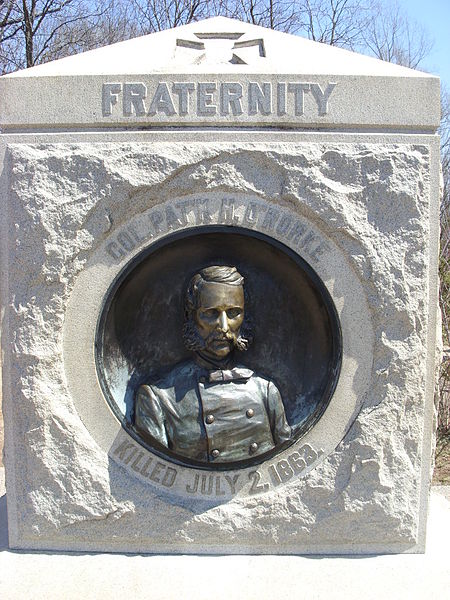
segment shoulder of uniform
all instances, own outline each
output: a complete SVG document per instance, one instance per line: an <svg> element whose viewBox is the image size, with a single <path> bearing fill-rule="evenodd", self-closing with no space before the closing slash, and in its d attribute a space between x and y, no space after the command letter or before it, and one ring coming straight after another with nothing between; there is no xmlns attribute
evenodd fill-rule
<svg viewBox="0 0 450 600"><path fill-rule="evenodd" d="M146 384L141 384L138 388L136 392L136 398L141 398L139 397L145 398L152 397L153 395L152 389L150 385Z"/></svg>
<svg viewBox="0 0 450 600"><path fill-rule="evenodd" d="M151 392L151 388L149 384L142 384L138 387L137 392L138 393L149 393Z"/></svg>
<svg viewBox="0 0 450 600"><path fill-rule="evenodd" d="M173 367L166 370L156 378L153 378L147 385L148 388L166 389L174 387L183 380L184 382L193 376L198 368L193 361L185 361L180 363L179 363Z"/></svg>
<svg viewBox="0 0 450 600"><path fill-rule="evenodd" d="M245 366L240 364L236 364L234 368L234 370L239 371L242 375L243 378L248 379L257 378L258 380L259 376L252 370Z"/></svg>
<svg viewBox="0 0 450 600"><path fill-rule="evenodd" d="M271 381L270 379L262 374L256 372L242 365L238 364L237 368L244 373L249 380L255 383L267 386Z"/></svg>
<svg viewBox="0 0 450 600"><path fill-rule="evenodd" d="M253 373L253 374L250 380L253 383L258 386L258 388L266 390L267 396L275 395L279 395L279 389L276 383L270 378L262 374Z"/></svg>

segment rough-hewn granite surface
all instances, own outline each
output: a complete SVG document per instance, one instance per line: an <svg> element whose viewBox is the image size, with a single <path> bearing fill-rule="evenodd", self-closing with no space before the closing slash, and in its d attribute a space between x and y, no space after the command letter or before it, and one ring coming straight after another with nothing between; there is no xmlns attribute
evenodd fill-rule
<svg viewBox="0 0 450 600"><path fill-rule="evenodd" d="M181 550L244 551L366 551L383 548L404 549L414 546L417 537L426 373L429 263L429 149L426 145L342 143L255 144L89 143L10 145L7 156L11 188L9 215L10 268L7 345L11 349L9 414L14 419L15 447L8 449L16 474L16 496L20 504L17 539L50 547ZM152 487L134 479L102 451L81 422L67 388L62 357L64 311L78 274L97 245L116 227L135 214L175 196L214 190L250 193L303 214L342 249L363 286L370 308L375 336L374 359L368 392L359 415L338 447L304 478L294 480L276 490L253 498L236 498L223 504L158 495Z"/></svg>

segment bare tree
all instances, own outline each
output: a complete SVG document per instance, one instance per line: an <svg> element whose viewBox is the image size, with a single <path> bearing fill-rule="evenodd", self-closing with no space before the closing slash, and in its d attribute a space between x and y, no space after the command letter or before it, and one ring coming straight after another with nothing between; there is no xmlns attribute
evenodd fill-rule
<svg viewBox="0 0 450 600"><path fill-rule="evenodd" d="M444 347L444 357L440 372L438 407L438 428L443 434L450 430L450 93L443 88L441 96L441 124L440 128L441 142L442 193L441 212L440 259L439 263L440 285L440 303L442 318L442 327Z"/></svg>
<svg viewBox="0 0 450 600"><path fill-rule="evenodd" d="M15 2L12 0L0 0L0 33L3 32L4 27L9 23L11 15L13 11L14 6ZM0 43L2 40L0 37Z"/></svg>
<svg viewBox="0 0 450 600"><path fill-rule="evenodd" d="M0 65L4 73L18 68L29 67L59 57L66 43L64 39L64 33L69 31L72 25L81 21L86 21L100 15L103 10L87 0L15 0L0 4L2 10L0 14Z"/></svg>
<svg viewBox="0 0 450 600"><path fill-rule="evenodd" d="M417 68L423 59L428 55L432 48L433 42L423 27L409 19L397 3L389 4L379 2L375 6L371 17L364 32L364 44L373 55L383 60L412 68Z"/></svg>
<svg viewBox="0 0 450 600"><path fill-rule="evenodd" d="M328 44L350 48L354 48L361 45L363 33L373 13L373 0L304 0L304 15L300 21L301 25L300 29L304 31L310 39Z"/></svg>
<svg viewBox="0 0 450 600"><path fill-rule="evenodd" d="M210 16L208 0L129 0L130 7L133 14L133 18L138 27L140 33L145 34L179 26Z"/></svg>
<svg viewBox="0 0 450 600"><path fill-rule="evenodd" d="M109 4L103 3L102 10L97 10L89 15L84 15L84 18L76 19L65 27L58 30L54 37L52 48L53 54L52 59L64 57L126 40L140 34L140 28L136 22L134 13L129 3L125 2L118 4L111 0Z"/></svg>
<svg viewBox="0 0 450 600"><path fill-rule="evenodd" d="M297 16L303 5L295 0L235 0L234 2L230 0L222 4L220 14L234 18L240 19L249 23L285 32L295 32Z"/></svg>
<svg viewBox="0 0 450 600"><path fill-rule="evenodd" d="M17 2L13 0L3 1L0 5L0 73L17 70L21 66L19 61L15 60L17 53L14 51L17 47L17 37L21 32L20 25L17 21L16 6Z"/></svg>
<svg viewBox="0 0 450 600"><path fill-rule="evenodd" d="M442 210L450 211L450 92L443 87L441 95L441 123L439 132L441 137L441 156L443 180L443 187Z"/></svg>

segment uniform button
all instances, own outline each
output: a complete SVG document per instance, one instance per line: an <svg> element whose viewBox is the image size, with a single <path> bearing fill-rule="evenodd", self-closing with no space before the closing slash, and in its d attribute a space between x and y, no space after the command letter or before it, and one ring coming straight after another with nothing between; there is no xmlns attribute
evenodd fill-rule
<svg viewBox="0 0 450 600"><path fill-rule="evenodd" d="M250 446L250 452L255 453L258 448L258 444L255 442L253 442Z"/></svg>
<svg viewBox="0 0 450 600"><path fill-rule="evenodd" d="M254 415L254 410L250 408L246 411L246 415L248 418L252 418Z"/></svg>
<svg viewBox="0 0 450 600"><path fill-rule="evenodd" d="M211 454L213 458L216 458L220 455L220 451L217 449L213 449L215 450L212 450Z"/></svg>
<svg viewBox="0 0 450 600"><path fill-rule="evenodd" d="M208 414L206 417L206 422L207 424L211 424L215 421L215 417L211 414Z"/></svg>

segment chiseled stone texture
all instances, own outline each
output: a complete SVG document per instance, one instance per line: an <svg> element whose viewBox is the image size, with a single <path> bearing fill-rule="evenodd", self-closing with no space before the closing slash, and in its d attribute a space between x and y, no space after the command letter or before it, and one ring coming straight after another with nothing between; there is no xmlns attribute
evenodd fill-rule
<svg viewBox="0 0 450 600"><path fill-rule="evenodd" d="M325 143L219 144L156 143L10 144L7 153L11 183L9 241L10 254L9 339L11 351L11 382L15 443L8 460L14 462L16 497L20 508L15 543L49 548L234 552L358 552L406 550L417 542L421 454L424 419L428 316L429 146L377 143ZM375 335L374 360L369 390L359 414L339 447L304 478L292 481L273 492L226 502L184 500L158 494L151 486L133 478L98 448L79 418L67 388L62 360L62 333L65 307L75 280L90 254L109 232L135 214L172 197L215 190L250 193L303 213L342 249L362 282L370 307Z"/></svg>

